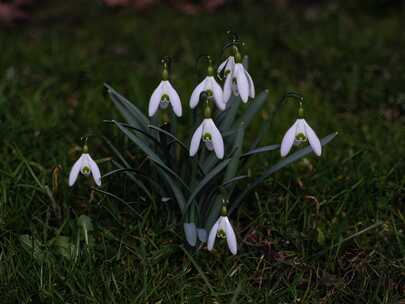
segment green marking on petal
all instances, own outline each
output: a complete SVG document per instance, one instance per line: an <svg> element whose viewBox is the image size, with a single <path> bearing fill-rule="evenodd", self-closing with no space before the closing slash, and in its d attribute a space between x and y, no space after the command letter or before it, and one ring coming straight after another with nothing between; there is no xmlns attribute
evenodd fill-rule
<svg viewBox="0 0 405 304"><path fill-rule="evenodd" d="M89 175L91 171L89 167L88 166L84 166L81 170L81 173L86 176L87 176Z"/></svg>
<svg viewBox="0 0 405 304"><path fill-rule="evenodd" d="M224 239L226 238L226 234L224 230L222 229L221 229L217 231L217 237L220 238Z"/></svg>
<svg viewBox="0 0 405 304"><path fill-rule="evenodd" d="M204 133L203 136L203 141L212 141L212 137L210 133Z"/></svg>
<svg viewBox="0 0 405 304"><path fill-rule="evenodd" d="M161 101L163 102L167 102L171 99L170 98L167 94L163 94L161 97Z"/></svg>
<svg viewBox="0 0 405 304"><path fill-rule="evenodd" d="M163 94L161 97L160 104L160 108L164 109L167 108L168 104L169 104L170 98L167 94Z"/></svg>
<svg viewBox="0 0 405 304"><path fill-rule="evenodd" d="M306 134L301 133L297 133L299 134L296 134L295 139L298 141L306 141L307 139L305 135Z"/></svg>

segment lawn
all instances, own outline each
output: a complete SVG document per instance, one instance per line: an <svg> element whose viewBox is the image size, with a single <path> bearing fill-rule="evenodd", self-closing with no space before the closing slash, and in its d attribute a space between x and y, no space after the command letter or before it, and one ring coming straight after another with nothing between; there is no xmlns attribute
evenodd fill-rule
<svg viewBox="0 0 405 304"><path fill-rule="evenodd" d="M236 3L210 14L187 16L163 6L142 14L126 9L109 9L93 1L42 4L35 12L32 22L25 25L0 28L0 87L0 287L1 303L400 303L405 300L405 207L405 118L405 52L405 11L401 1L373 1L361 6L332 1L317 5L276 5L268 0L259 5L249 1ZM267 121L279 99L288 91L297 91L305 97L306 117L321 138L336 131L340 134L325 147L321 158L312 155L275 174L248 196L241 207L230 215L240 245L238 255L232 256L224 243L218 243L214 252L208 252L205 246L194 248L187 245L175 203L145 198L133 189L133 184L122 175L108 178L101 189L118 197L91 190L84 177L73 189L67 186L69 170L79 155L80 138L88 133L91 152L104 174L112 170L114 155L104 138L121 147L129 146L121 132L103 120L122 120L102 85L107 82L146 112L149 97L160 80L160 59L166 55L173 57L173 81L178 89L186 113L189 96L201 77L195 68L195 59L202 54L210 54L217 60L229 29L239 33L249 57L249 68L258 92L268 88L269 98L259 118L246 132L252 142L263 121ZM275 113L262 144L280 143L284 133L296 118L296 106L290 101ZM260 155L246 173L260 173L280 158L278 153ZM126 154L136 160L143 152L132 149ZM191 135L185 128L181 135L187 143ZM85 236L82 227L83 221L91 228ZM75 256L68 254L72 247Z"/></svg>

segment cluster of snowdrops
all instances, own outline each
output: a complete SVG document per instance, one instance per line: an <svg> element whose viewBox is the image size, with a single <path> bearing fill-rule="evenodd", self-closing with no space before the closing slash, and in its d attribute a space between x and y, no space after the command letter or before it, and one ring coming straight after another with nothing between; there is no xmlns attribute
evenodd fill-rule
<svg viewBox="0 0 405 304"><path fill-rule="evenodd" d="M223 159L226 151L223 135L215 122L213 113L216 107L218 113L226 110L232 105L232 96L237 97L244 103L255 102L255 86L252 78L243 62L244 58L241 53L242 45L238 40L234 39L228 46L232 53L215 69L211 57L205 56L207 63L206 77L196 86L189 99L188 106L194 110L201 108L203 115L191 138L188 151L189 157L194 157L204 149L209 154L213 154L219 160ZM210 228L206 229L196 228L194 221L183 224L187 241L194 246L197 238L203 243L207 242L208 251L213 250L216 238L226 239L230 251L235 255L238 251L237 238L228 216L228 209L225 202L219 209L216 220ZM170 60L164 59L162 63L162 75L160 83L151 95L148 108L148 115L152 118L160 111L164 112L163 118L167 120L167 110L179 118L183 116L183 105L179 95L170 80L169 69ZM302 99L299 99L298 118L286 132L279 147L281 156L286 157L294 145L300 146L308 142L312 150L316 155L320 156L322 151L322 145L317 135L309 125L304 118ZM89 154L86 142L81 157L74 163L69 176L69 185L74 186L80 172L85 176L92 176L96 185L101 186L101 175L99 167ZM224 82L222 87L217 80Z"/></svg>

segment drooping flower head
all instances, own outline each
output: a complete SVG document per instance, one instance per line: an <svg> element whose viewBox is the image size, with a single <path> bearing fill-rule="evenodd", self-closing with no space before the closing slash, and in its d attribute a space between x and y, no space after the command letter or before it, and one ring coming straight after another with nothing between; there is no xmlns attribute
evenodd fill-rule
<svg viewBox="0 0 405 304"><path fill-rule="evenodd" d="M281 156L284 157L289 153L293 145L297 146L305 144L308 141L312 149L317 156L320 156L322 152L322 146L318 137L311 127L309 125L304 118L304 112L302 104L302 98L301 96L299 104L298 118L295 122L288 130L284 136L282 140L280 151Z"/></svg>
<svg viewBox="0 0 405 304"><path fill-rule="evenodd" d="M151 97L149 102L148 113L150 117L154 116L158 109L159 108L166 109L170 104L176 116L181 117L182 115L182 107L179 95L172 85L169 80L169 75L167 61L163 59L162 79L158 86L154 91Z"/></svg>
<svg viewBox="0 0 405 304"><path fill-rule="evenodd" d="M73 186L77 179L79 174L80 173L85 176L90 176L91 174L93 178L95 183L99 186L101 186L101 174L98 166L94 160L91 157L88 152L87 144L86 146L85 144L83 151L83 153L80 157L74 164L70 172L69 177L69 186Z"/></svg>
<svg viewBox="0 0 405 304"><path fill-rule="evenodd" d="M232 226L227 216L227 210L225 206L223 206L221 211L221 215L212 227L209 233L207 247L210 252L214 247L215 241L217 237L219 238L226 239L229 249L233 255L237 255L237 243L235 234Z"/></svg>
<svg viewBox="0 0 405 304"><path fill-rule="evenodd" d="M202 140L206 148L210 151L214 151L218 159L222 159L224 156L224 144L222 136L214 122L211 118L205 118L200 125L196 130L193 135L191 140L190 149L190 156L194 156L198 151L201 142Z"/></svg>
<svg viewBox="0 0 405 304"><path fill-rule="evenodd" d="M227 103L231 97L232 93L236 96L240 96L243 102L246 103L249 98L255 98L255 89L253 81L250 75L245 67L242 62L242 56L240 52L238 47L239 41L234 40L231 45L233 49L233 56L229 56L219 67L217 71L219 74L223 74L225 78L224 89L224 102Z"/></svg>
<svg viewBox="0 0 405 304"><path fill-rule="evenodd" d="M191 109L193 109L199 104L200 98L203 93L205 94L208 101L213 101L220 110L225 110L225 105L223 97L223 92L221 86L217 82L214 76L214 71L210 57L207 56L209 62L207 71L207 75L202 82L199 83L193 91L190 100L189 104Z"/></svg>

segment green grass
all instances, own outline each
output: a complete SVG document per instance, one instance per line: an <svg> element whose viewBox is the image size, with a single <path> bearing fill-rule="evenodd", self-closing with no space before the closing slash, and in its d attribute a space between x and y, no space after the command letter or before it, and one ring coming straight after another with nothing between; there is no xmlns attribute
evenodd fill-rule
<svg viewBox="0 0 405 304"><path fill-rule="evenodd" d="M333 2L320 8L300 6L284 9L264 4L260 7L249 3L227 8L211 15L184 16L163 7L140 16L124 10L108 10L87 0L76 7L69 5L38 9L33 24L0 32L1 55L0 60L0 137L0 294L2 303L395 303L404 299L405 248L404 227L405 168L404 89L404 11L400 5L392 7L373 0L367 7L344 7ZM312 156L275 175L248 198L232 218L240 246L240 253L233 258L222 243L212 254L204 248L190 249L185 243L178 212L175 205L142 199L129 182L115 176L102 188L123 198L123 202L89 189L84 179L73 189L67 188L67 174L76 157L81 135L89 133L96 135L91 140L91 151L95 158L105 160L100 164L104 173L111 169L110 158L113 154L100 138L103 134L119 145L123 140L119 132L101 121L112 118L121 119L103 91L102 83L107 82L146 110L148 98L159 80L159 60L164 54L174 57L173 79L185 105L199 77L195 73L195 58L205 52L217 57L227 29L237 30L246 42L251 62L250 70L258 90L269 88L270 98L262 116L266 118L277 100L289 89L304 94L307 119L321 137L338 130L339 135L325 150L321 159ZM279 143L286 128L294 121L295 105L286 105L276 116L263 143ZM80 214L89 215L94 226L87 245L77 219ZM259 173L279 158L276 154L262 155L250 170ZM259 120L249 131L252 137L261 124ZM75 251L74 258L64 258L70 247Z"/></svg>

